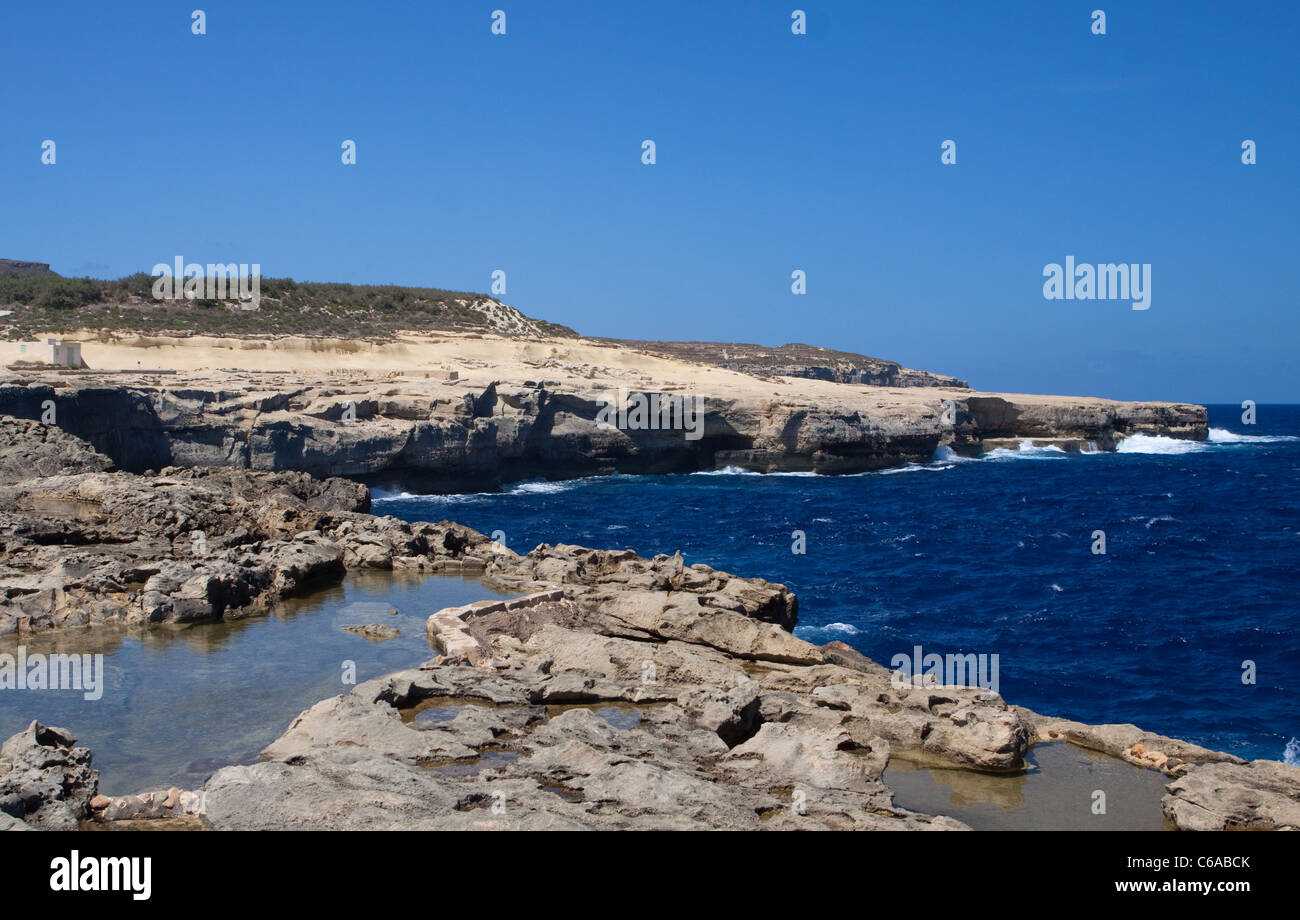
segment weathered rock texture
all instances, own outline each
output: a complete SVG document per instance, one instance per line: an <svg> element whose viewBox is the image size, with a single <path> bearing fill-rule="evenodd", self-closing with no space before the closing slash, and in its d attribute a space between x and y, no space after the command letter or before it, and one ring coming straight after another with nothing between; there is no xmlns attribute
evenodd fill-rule
<svg viewBox="0 0 1300 920"><path fill-rule="evenodd" d="M1244 764L1237 758L1121 725L1088 726L1007 707L1000 697L973 687L899 687L889 672L840 643L815 648L758 619L742 642L739 620L786 604L782 587L733 578L662 555L652 560L573 547L539 548L522 567L534 574L544 563L556 587L509 601L491 601L435 612L429 622L431 640L444 653L421 666L358 687L308 709L253 764L220 769L199 793L199 816L215 829L305 828L640 829L959 829L954 818L921 815L896 807L882 772L891 757L981 772L1018 772L1035 741L1062 740L1113 753L1173 777L1164 805L1173 826L1185 828L1293 828L1300 799L1300 769L1271 762ZM705 602L738 581L748 602L731 611ZM496 566L519 573L518 563Z"/></svg>
<svg viewBox="0 0 1300 920"><path fill-rule="evenodd" d="M849 668L756 614L784 620L791 599L781 586L732 577L664 555L653 560L574 547L541 548L520 563L494 561L495 570L536 573L541 567L558 587L508 602L487 602L432 614L429 630L446 653L421 667L359 686L353 692L321 702L298 717L256 764L223 768L202 789L201 817L215 829L288 828L961 829L961 822L897 809L881 776L892 750L912 750L951 765L1000 770L1022 769L1028 729L997 696L963 688L895 692L885 670L865 662Z"/></svg>
<svg viewBox="0 0 1300 920"><path fill-rule="evenodd" d="M707 383L695 386L618 375L604 378L597 370L553 361L528 378L529 366L483 368L452 380L410 374L332 378L327 375L278 377L237 373L194 375L119 384L89 376L40 375L0 385L0 412L22 419L41 419L53 405L57 426L88 442L122 469L137 472L175 466L306 472L318 477L345 476L424 490L475 490L537 475L564 478L615 472L689 471L737 466L759 471L858 472L930 460L941 445L967 455L1024 438L1113 447L1124 435L1139 432L1202 440L1209 432L1203 406L1048 397L978 394L959 389L858 387L818 381L766 383L747 376L709 368ZM696 438L681 429L623 429L599 425L602 406L616 400L619 386L630 392L702 397L704 417Z"/></svg>
<svg viewBox="0 0 1300 920"><path fill-rule="evenodd" d="M227 468L166 469L149 478L111 469L111 462L61 431L29 421L0 420L0 465L18 479L0 481L0 635L95 624L180 622L242 615L265 608L276 599L340 577L350 568L483 570L500 548L482 535L457 525L414 524L369 515L369 494L365 486L345 479L320 480L295 472L269 473Z"/></svg>
<svg viewBox="0 0 1300 920"><path fill-rule="evenodd" d="M90 801L97 793L99 772L91 768L91 753L88 749L75 747L76 739L65 729L49 727L33 721L27 729L9 738L0 748L0 816L24 822L24 826L51 829L72 829L88 814Z"/></svg>
<svg viewBox="0 0 1300 920"><path fill-rule="evenodd" d="M1300 768L1275 761L1259 760L1247 764L1218 762L1194 766L1167 787L1167 793L1162 802L1165 815L1180 830L1244 830L1273 829L1300 830Z"/></svg>
<svg viewBox="0 0 1300 920"><path fill-rule="evenodd" d="M109 458L99 453L85 441L66 432L56 426L32 420L0 417L0 481L11 482L37 477L110 470L114 466Z"/></svg>
<svg viewBox="0 0 1300 920"><path fill-rule="evenodd" d="M1015 707L1016 711L1032 726L1037 740L1050 741L1064 740L1085 748L1123 759L1137 766L1158 770L1173 776L1180 776L1195 763L1211 762L1246 763L1240 758L1183 741L1144 731L1133 724L1091 725L1074 721L1040 715L1022 707Z"/></svg>
<svg viewBox="0 0 1300 920"><path fill-rule="evenodd" d="M218 829L304 828L637 829L960 829L956 819L916 814L896 806L882 774L891 755L943 767L1005 773L1024 769L1026 751L1035 741L1064 740L1109 752L1174 776L1164 808L1174 827L1290 828L1297 824L1300 769L1273 763L1244 764L1235 757L1124 726L1088 726L1007 707L999 696L973 688L897 686L890 673L839 642L814 648L776 626L789 602L781 586L734 578L663 555L653 560L574 547L543 547L523 559L495 560L497 577L541 574L557 586L509 601L491 601L435 612L428 623L432 643L444 653L420 667L365 684L306 710L255 764L220 769L197 795L201 820ZM713 606L720 593L742 601Z"/></svg>

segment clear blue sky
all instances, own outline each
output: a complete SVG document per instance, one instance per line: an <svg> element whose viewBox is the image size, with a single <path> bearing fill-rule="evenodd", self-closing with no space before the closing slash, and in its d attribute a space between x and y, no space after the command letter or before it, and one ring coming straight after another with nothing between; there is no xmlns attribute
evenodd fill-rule
<svg viewBox="0 0 1300 920"><path fill-rule="evenodd" d="M313 2L64 3L8 4L0 44L4 96L0 135L0 257L48 261L59 273L117 277L183 255L189 260L259 262L266 276L488 290L493 269L508 271L507 303L594 336L819 343L965 377L982 389L1205 401L1300 401L1298 251L1300 240L1300 4L1289 2L939 2L436 0L421 3ZM1152 308L1141 313L1118 301L1045 301L1042 267L1070 255L1082 262L1152 263ZM807 10L809 35L790 34L790 11ZM942 140L957 141L958 165L939 164ZM358 165L340 164L342 140L358 142ZM202 5L208 35L192 36L190 11ZM507 35L490 34L491 10L507 11ZM1107 10L1107 35L1091 34L1092 8ZM790 293L791 270L808 272L808 294ZM40 143L56 140L58 165L42 166ZM656 140L658 164L641 165L641 141ZM1241 165L1244 138L1257 141L1258 165Z"/></svg>

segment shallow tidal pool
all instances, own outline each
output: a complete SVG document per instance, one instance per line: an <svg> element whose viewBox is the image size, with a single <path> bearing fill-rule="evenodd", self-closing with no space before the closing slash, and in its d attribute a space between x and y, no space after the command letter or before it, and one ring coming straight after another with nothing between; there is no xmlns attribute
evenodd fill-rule
<svg viewBox="0 0 1300 920"><path fill-rule="evenodd" d="M884 773L885 782L894 792L894 804L914 811L954 817L976 830L1160 830L1165 828L1160 801L1169 778L1157 771L1138 767L1117 758L1061 741L1034 745L1026 759L1030 768L1023 774L1004 776L979 773L968 770L917 766L895 756ZM1097 792L1104 792L1104 813L1096 812Z"/></svg>
<svg viewBox="0 0 1300 920"><path fill-rule="evenodd" d="M256 761L259 751L280 735L297 714L319 701L350 689L343 679L353 661L357 684L433 658L425 633L426 618L435 610L495 596L478 578L381 572L356 572L334 586L280 602L272 612L238 620L148 627L96 627L0 639L0 653L15 655L22 645L28 654L103 654L102 698L88 701L78 690L11 689L0 692L0 741L25 728L33 719L70 730L93 754L103 794L113 796L170 787L196 788L221 766ZM370 623L399 628L400 637L374 642L344 628Z"/></svg>

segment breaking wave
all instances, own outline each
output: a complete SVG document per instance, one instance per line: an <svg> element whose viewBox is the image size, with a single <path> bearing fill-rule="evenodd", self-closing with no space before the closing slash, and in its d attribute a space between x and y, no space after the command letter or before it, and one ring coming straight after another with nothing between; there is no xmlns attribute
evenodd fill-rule
<svg viewBox="0 0 1300 920"><path fill-rule="evenodd" d="M760 476L765 474L749 470L736 466L727 466L721 469L701 471L694 472L688 475L697 476L722 476L741 475Z"/></svg>
<svg viewBox="0 0 1300 920"><path fill-rule="evenodd" d="M1124 454L1161 454L1168 455L1192 453L1207 449L1206 443L1191 440L1144 434L1135 434L1123 438L1116 447L1116 452Z"/></svg>
<svg viewBox="0 0 1300 920"><path fill-rule="evenodd" d="M504 495L521 495L556 494L571 490L589 482L631 478L637 478L629 474L614 474L603 476L584 477L566 480L531 480L519 482L498 492L445 493L421 494L404 491L398 492L388 492L379 488L371 487L372 504L411 500L434 504L454 504Z"/></svg>
<svg viewBox="0 0 1300 920"><path fill-rule="evenodd" d="M1039 447L1034 445L1032 440L1027 439L1020 442L1019 449L997 448L982 455L980 459L999 461L1012 460L1027 460L1060 459L1065 458L1069 455L1063 448L1053 445Z"/></svg>
<svg viewBox="0 0 1300 920"><path fill-rule="evenodd" d="M1161 454L1172 455L1193 453L1230 445L1260 445L1300 441L1300 437L1280 435L1247 435L1220 428L1210 428L1206 441L1199 441L1144 434L1135 434L1124 438L1116 447L1116 453L1145 454Z"/></svg>
<svg viewBox="0 0 1300 920"><path fill-rule="evenodd" d="M1274 436L1266 435L1247 435L1220 428L1210 428L1207 439L1209 443L1218 444L1238 444L1295 442L1300 441L1300 437L1278 435Z"/></svg>

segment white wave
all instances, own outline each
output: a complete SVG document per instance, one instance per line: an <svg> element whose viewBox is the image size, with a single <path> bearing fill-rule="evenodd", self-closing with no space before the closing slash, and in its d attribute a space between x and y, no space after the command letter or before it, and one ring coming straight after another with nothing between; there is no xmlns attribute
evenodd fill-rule
<svg viewBox="0 0 1300 920"><path fill-rule="evenodd" d="M1216 444L1227 444L1276 443L1300 441L1300 437L1288 436L1247 435L1220 428L1210 428L1207 441Z"/></svg>
<svg viewBox="0 0 1300 920"><path fill-rule="evenodd" d="M1057 445L1035 446L1031 439L1024 439L1020 444L1018 449L997 448L982 455L982 459L999 461L1012 460L1033 460L1066 458L1067 452Z"/></svg>
<svg viewBox="0 0 1300 920"><path fill-rule="evenodd" d="M1064 589L1058 584L1054 583L1049 586L1051 590L1057 593L1061 593Z"/></svg>
<svg viewBox="0 0 1300 920"><path fill-rule="evenodd" d="M806 478L832 478L812 471L776 471L765 473L746 469L736 466L727 466L721 469L708 471L699 471L689 474L697 476L729 476L733 475Z"/></svg>
<svg viewBox="0 0 1300 920"><path fill-rule="evenodd" d="M531 481L518 483L505 494L553 494L566 491L574 487L583 480L550 481Z"/></svg>
<svg viewBox="0 0 1300 920"><path fill-rule="evenodd" d="M951 469L958 463L971 462L978 458L965 457L958 455L949 445L940 445L935 450L929 463L909 462L899 467L895 467L853 475L889 475L925 471L943 471Z"/></svg>
<svg viewBox="0 0 1300 920"><path fill-rule="evenodd" d="M924 471L940 471L952 469L955 464L930 464L924 465L912 463L905 464L905 466L885 469L878 471L879 475L888 475Z"/></svg>
<svg viewBox="0 0 1300 920"><path fill-rule="evenodd" d="M1144 434L1139 433L1123 438L1116 447L1116 453L1172 455L1192 453L1208 449L1205 443L1191 440Z"/></svg>
<svg viewBox="0 0 1300 920"><path fill-rule="evenodd" d="M391 493L375 488L371 488L371 499L372 503L376 503L409 499L424 497L408 492Z"/></svg>
<svg viewBox="0 0 1300 920"><path fill-rule="evenodd" d="M748 470L735 466L727 466L721 469L708 471L698 471L688 474L694 476L723 476L736 475L759 476L764 474Z"/></svg>
<svg viewBox="0 0 1300 920"><path fill-rule="evenodd" d="M421 494L408 492L375 494L376 490L372 490L372 504L379 504L402 500L414 500L432 504L454 504L493 496L499 493L477 493Z"/></svg>
<svg viewBox="0 0 1300 920"><path fill-rule="evenodd" d="M399 493L386 493L381 490L372 489L372 503L380 503L401 500L417 500L437 504L452 504L507 495L552 494L569 490L588 480L614 477L585 477L571 480L555 481L540 480L520 482L503 492L484 492L437 494L416 494L404 491Z"/></svg>
<svg viewBox="0 0 1300 920"><path fill-rule="evenodd" d="M822 626L802 625L795 628L795 636L808 641L814 639L819 643L825 641L829 638L838 636L849 637L857 635L861 632L858 628L846 623L835 622Z"/></svg>
<svg viewBox="0 0 1300 920"><path fill-rule="evenodd" d="M1284 748L1282 759L1284 763L1293 766L1300 766L1300 739L1293 737Z"/></svg>
<svg viewBox="0 0 1300 920"><path fill-rule="evenodd" d="M939 445L936 449L931 459L931 463L947 463L952 464L978 462L983 457L973 456L964 456L958 453L951 447L947 445Z"/></svg>
<svg viewBox="0 0 1300 920"><path fill-rule="evenodd" d="M861 631L856 627L850 624L834 622L821 627L821 628L827 631L843 633L849 635L856 635Z"/></svg>
<svg viewBox="0 0 1300 920"><path fill-rule="evenodd" d="M376 504L403 499L413 500L432 505L457 504L495 496L500 493L461 493L439 494L415 494L405 493L382 498L372 499L372 504Z"/></svg>

